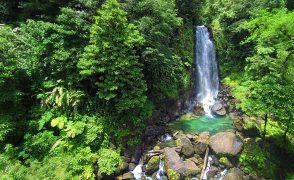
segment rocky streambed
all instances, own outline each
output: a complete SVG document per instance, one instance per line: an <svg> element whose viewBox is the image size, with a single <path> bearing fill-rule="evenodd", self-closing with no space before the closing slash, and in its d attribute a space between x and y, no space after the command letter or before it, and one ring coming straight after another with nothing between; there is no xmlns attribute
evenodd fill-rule
<svg viewBox="0 0 294 180"><path fill-rule="evenodd" d="M165 143L169 141L172 142L167 146L161 146L162 141L160 141L142 157L140 164L131 171L126 173L121 176L117 177L117 179L168 179L172 180L183 179L250 179L250 177L242 172L238 167L236 156L242 151L243 142L241 138L232 132L220 132L212 136L211 137L207 131L199 134L186 134L180 131L173 133L169 140L165 141Z"/></svg>
<svg viewBox="0 0 294 180"><path fill-rule="evenodd" d="M170 129L166 126L149 126L143 135L142 140L143 143L131 154L127 155L124 159L124 166L117 173L116 179L163 179L175 180L188 179L223 179L228 180L251 179L258 179L254 175L243 173L242 166L238 160L239 156L247 142L254 142L258 135L257 125L251 123L251 119L240 111L235 108L236 100L229 92L231 90L227 87L223 87L219 94L219 101L223 107L214 107L215 111L220 110L223 112L222 108L225 108L225 111L232 120L233 128L227 131L214 132L211 134L208 132L195 133L179 131L174 129ZM193 114L203 114L198 112Z"/></svg>

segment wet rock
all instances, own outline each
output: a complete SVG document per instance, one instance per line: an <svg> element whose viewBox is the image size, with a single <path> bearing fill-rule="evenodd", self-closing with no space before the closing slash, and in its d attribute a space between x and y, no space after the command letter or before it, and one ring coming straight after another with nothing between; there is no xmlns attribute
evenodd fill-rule
<svg viewBox="0 0 294 180"><path fill-rule="evenodd" d="M198 139L200 140L198 141L208 142L210 137L209 132L204 132L200 133Z"/></svg>
<svg viewBox="0 0 294 180"><path fill-rule="evenodd" d="M229 170L227 174L224 178L224 180L244 180L244 177L243 179L244 174L240 169L236 168L233 168Z"/></svg>
<svg viewBox="0 0 294 180"><path fill-rule="evenodd" d="M190 140L194 138L194 136L190 134L186 134L186 137L190 139Z"/></svg>
<svg viewBox="0 0 294 180"><path fill-rule="evenodd" d="M233 165L227 157L221 157L219 161L220 163L221 164L225 166L227 168L232 168L233 166Z"/></svg>
<svg viewBox="0 0 294 180"><path fill-rule="evenodd" d="M205 152L209 142L209 134L208 132L204 132L200 134L197 139L194 145L194 151L196 154L203 155Z"/></svg>
<svg viewBox="0 0 294 180"><path fill-rule="evenodd" d="M173 148L170 148L168 147L164 149L164 158L165 166L164 166L167 173L169 169L170 170L180 173L184 173L185 169L185 163L183 161ZM169 175L168 177L170 178Z"/></svg>
<svg viewBox="0 0 294 180"><path fill-rule="evenodd" d="M208 179L212 178L217 174L218 170L218 168L214 166L211 166L207 174Z"/></svg>
<svg viewBox="0 0 294 180"><path fill-rule="evenodd" d="M159 167L158 167L160 159L160 157L158 156L153 156L148 162L147 164L145 173L148 175L151 175L158 170Z"/></svg>
<svg viewBox="0 0 294 180"><path fill-rule="evenodd" d="M118 175L122 174L128 170L129 164L125 162L123 162L116 168L115 173L117 175Z"/></svg>
<svg viewBox="0 0 294 180"><path fill-rule="evenodd" d="M135 169L136 165L134 163L130 163L128 167L129 171L133 171Z"/></svg>
<svg viewBox="0 0 294 180"><path fill-rule="evenodd" d="M219 116L223 116L226 115L226 110L223 105L219 102L216 102L211 108L212 113Z"/></svg>
<svg viewBox="0 0 294 180"><path fill-rule="evenodd" d="M198 167L197 166L194 162L188 159L188 160L185 161L185 164L187 169L185 173L184 172L185 177L193 177L200 173L201 171L202 170Z"/></svg>
<svg viewBox="0 0 294 180"><path fill-rule="evenodd" d="M239 116L235 113L230 113L230 116L233 121L234 125L234 126L238 131L243 132L244 127L243 126L244 123L243 122L242 117Z"/></svg>
<svg viewBox="0 0 294 180"><path fill-rule="evenodd" d="M201 142L199 142L199 141L195 143L194 147L194 151L196 154L203 155L205 152L208 145L207 143Z"/></svg>
<svg viewBox="0 0 294 180"><path fill-rule="evenodd" d="M220 132L210 138L210 142L209 144L213 151L217 153L217 154L221 154L234 156L238 154L242 149L243 143L242 139L235 135L234 133L230 132Z"/></svg>
<svg viewBox="0 0 294 180"><path fill-rule="evenodd" d="M187 157L191 157L193 155L194 151L193 145L192 144L188 137L184 136L183 136L177 140L177 145L178 145L182 146L181 153L183 154Z"/></svg>
<svg viewBox="0 0 294 180"><path fill-rule="evenodd" d="M137 164L138 164L142 155L143 149L142 145L138 145L135 150L135 152L131 159L131 162Z"/></svg>
<svg viewBox="0 0 294 180"><path fill-rule="evenodd" d="M160 150L161 148L157 145L155 146L154 146L153 150L156 151Z"/></svg>
<svg viewBox="0 0 294 180"><path fill-rule="evenodd" d="M130 172L128 172L122 175L122 180L135 180L134 175Z"/></svg>
<svg viewBox="0 0 294 180"><path fill-rule="evenodd" d="M169 180L180 180L181 178L180 172L179 174L178 172L171 169L168 169L167 172L167 176Z"/></svg>
<svg viewBox="0 0 294 180"><path fill-rule="evenodd" d="M123 156L122 157L123 162L130 163L131 162L131 158Z"/></svg>
<svg viewBox="0 0 294 180"><path fill-rule="evenodd" d="M212 159L211 164L215 166L219 166L219 161L217 157L213 155L212 157L211 155Z"/></svg>

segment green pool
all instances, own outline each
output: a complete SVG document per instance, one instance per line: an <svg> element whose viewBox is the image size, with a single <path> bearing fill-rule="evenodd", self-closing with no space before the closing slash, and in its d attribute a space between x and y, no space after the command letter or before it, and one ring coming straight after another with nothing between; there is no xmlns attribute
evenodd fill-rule
<svg viewBox="0 0 294 180"><path fill-rule="evenodd" d="M219 117L211 118L207 116L200 116L202 117L197 117L183 118L179 121L174 122L170 124L170 127L175 130L183 130L184 132L193 133L199 133L207 131L211 134L216 134L214 133L225 131L229 131L234 129L233 122L231 118L227 116L225 117Z"/></svg>

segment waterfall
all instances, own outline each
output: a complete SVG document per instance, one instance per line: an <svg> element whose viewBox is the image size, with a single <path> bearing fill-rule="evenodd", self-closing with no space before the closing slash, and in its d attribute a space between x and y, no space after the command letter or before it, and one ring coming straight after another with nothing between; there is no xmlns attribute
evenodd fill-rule
<svg viewBox="0 0 294 180"><path fill-rule="evenodd" d="M197 101L201 102L206 115L212 117L211 107L215 102L218 93L219 85L218 67L215 52L213 41L211 39L208 30L205 26L197 26L196 33L196 46L195 56L196 54L195 62L197 69L197 81L196 85L197 95Z"/></svg>

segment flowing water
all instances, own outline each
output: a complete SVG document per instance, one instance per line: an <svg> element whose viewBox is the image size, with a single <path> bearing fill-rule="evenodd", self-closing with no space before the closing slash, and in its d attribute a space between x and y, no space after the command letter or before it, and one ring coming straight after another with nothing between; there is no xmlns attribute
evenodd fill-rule
<svg viewBox="0 0 294 180"><path fill-rule="evenodd" d="M197 94L197 101L201 102L203 106L205 112L207 116L213 117L210 108L215 102L215 100L218 94L219 86L218 64L217 63L214 45L212 39L211 41L210 35L208 29L204 26L197 26L196 31L196 45L195 56L196 54L195 62L197 70L196 78L197 78L196 88Z"/></svg>

